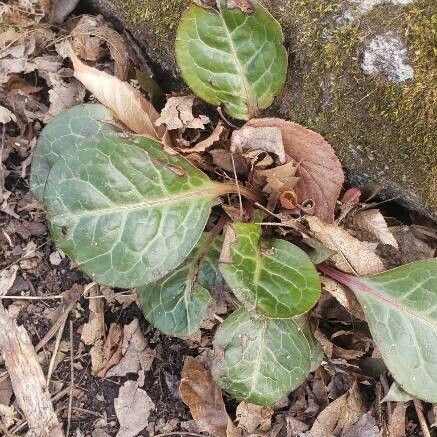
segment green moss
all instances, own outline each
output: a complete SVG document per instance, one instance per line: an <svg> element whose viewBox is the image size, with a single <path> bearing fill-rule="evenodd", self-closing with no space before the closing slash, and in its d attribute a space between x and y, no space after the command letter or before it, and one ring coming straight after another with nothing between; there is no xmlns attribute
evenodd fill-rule
<svg viewBox="0 0 437 437"><path fill-rule="evenodd" d="M315 2L304 0L262 0L283 26L290 54L290 64L287 86L270 113L296 121L322 133L335 147L344 165L363 177L394 187L399 186L415 192L430 209L437 211L437 132L435 125L435 107L437 83L435 30L437 19L434 3L427 0L416 0L406 7L383 3L357 19L348 21L345 14L352 4L341 0L322 0ZM183 12L191 0L112 0L111 5L118 5L118 14L139 39L146 42L153 59L174 70L174 40L177 25ZM375 36L391 31L407 44L410 64L414 67L415 79L398 84L393 83L380 76L366 76L361 69L362 56L366 42Z"/></svg>
<svg viewBox="0 0 437 437"><path fill-rule="evenodd" d="M178 23L183 12L191 0L143 1L145 0L124 0L122 7L122 12L125 16L125 20L136 30L136 35L142 36L147 44L155 51L159 53L164 53L168 56L173 57L174 40Z"/></svg>
<svg viewBox="0 0 437 437"><path fill-rule="evenodd" d="M436 174L437 170L437 152L436 129L431 122L435 117L434 111L436 96L437 73L433 65L435 61L435 31L437 19L434 6L426 0L417 0L408 7L401 8L393 5L380 5L358 19L345 21L341 2L337 0L321 0L315 8L313 3L302 0L296 0L284 15L283 26L293 31L286 31L285 35L294 34L290 42L291 52L299 54L291 66L288 84L277 109L285 116L322 132L335 146L344 164L359 173L365 174L369 171L369 161L374 169L369 177L387 179L403 186L407 185L415 192L420 194L429 208L437 208ZM415 79L401 84L395 84L382 77L364 75L361 69L361 57L366 42L371 36L391 31L405 41L406 34L410 60L415 72Z"/></svg>

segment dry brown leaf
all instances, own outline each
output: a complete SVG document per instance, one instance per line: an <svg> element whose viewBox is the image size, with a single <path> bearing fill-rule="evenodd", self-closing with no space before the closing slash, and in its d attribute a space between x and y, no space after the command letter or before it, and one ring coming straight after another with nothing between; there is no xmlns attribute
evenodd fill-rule
<svg viewBox="0 0 437 437"><path fill-rule="evenodd" d="M366 353L364 351L345 349L336 345L329 339L317 328L314 333L314 336L322 346L325 355L330 359L340 358L346 360L352 360L360 358Z"/></svg>
<svg viewBox="0 0 437 437"><path fill-rule="evenodd" d="M335 298L348 312L356 318L360 320L366 320L362 308L353 292L349 289L343 286L334 280L326 276L322 278L323 288Z"/></svg>
<svg viewBox="0 0 437 437"><path fill-rule="evenodd" d="M198 153L203 152L213 145L215 143L221 140L227 129L223 122L219 121L217 125L211 134L204 140L197 143L194 147L188 148L180 148L179 150L183 153L191 153L196 152Z"/></svg>
<svg viewBox="0 0 437 437"><path fill-rule="evenodd" d="M193 114L193 106L195 98L194 96L178 96L176 97L170 97L167 101L165 107L162 109L160 117L156 120L155 125L157 126L166 125L168 130L174 130L179 129L184 130L188 128L193 129L199 129L203 130L205 125L211 121L207 116L203 115L196 117Z"/></svg>
<svg viewBox="0 0 437 437"><path fill-rule="evenodd" d="M247 175L249 170L248 166L246 162L242 156L238 154L232 155L230 151L223 149L215 149L208 152L212 156L214 164L227 172L233 175L233 171L232 156L233 156L235 165L235 169L237 174L242 176Z"/></svg>
<svg viewBox="0 0 437 437"><path fill-rule="evenodd" d="M2 423L5 427L7 429L8 429L15 423L19 420L19 416L18 416L17 412L13 406L9 406L1 404L0 405L0 416Z"/></svg>
<svg viewBox="0 0 437 437"><path fill-rule="evenodd" d="M233 9L237 8L241 10L242 12L247 13L251 13L254 11L254 7L252 2L250 1L252 0L228 0L227 4L229 9Z"/></svg>
<svg viewBox="0 0 437 437"><path fill-rule="evenodd" d="M0 124L6 124L12 121L16 122L16 116L8 109L0 105Z"/></svg>
<svg viewBox="0 0 437 437"><path fill-rule="evenodd" d="M166 128L154 126L159 115L151 103L136 89L126 82L123 82L117 78L95 68L85 65L71 49L70 54L73 63L75 77L84 84L87 89L91 91L102 104L113 110L119 120L135 133L141 134L158 140L168 146L172 144Z"/></svg>
<svg viewBox="0 0 437 437"><path fill-rule="evenodd" d="M228 429L233 429L234 427L226 411L221 392L212 379L210 373L199 360L189 356L186 356L181 376L180 391L183 402L189 407L192 416L202 430L219 437L228 437Z"/></svg>
<svg viewBox="0 0 437 437"><path fill-rule="evenodd" d="M109 48L110 54L115 63L114 68L114 75L121 80L126 80L128 72L129 62L127 45L123 36L107 25L101 16L83 15L71 33L73 39L72 43L75 53L82 59L92 61L96 61L100 59L104 56L105 52L104 44L106 43Z"/></svg>
<svg viewBox="0 0 437 437"><path fill-rule="evenodd" d="M298 167L294 161L291 161L283 165L271 169L261 170L255 170L254 175L254 182L264 187L263 191L269 194L276 193L280 193L286 191L293 190L300 178L295 175Z"/></svg>
<svg viewBox="0 0 437 437"><path fill-rule="evenodd" d="M417 237L411 227L405 226L392 228L392 232L399 246L400 256L400 264L405 264L416 261L432 258L436 255L436 250L422 240Z"/></svg>
<svg viewBox="0 0 437 437"><path fill-rule="evenodd" d="M14 283L17 273L18 269L18 265L14 265L9 268L5 269L3 269L0 273L0 296L3 296L7 294L7 293Z"/></svg>
<svg viewBox="0 0 437 437"><path fill-rule="evenodd" d="M101 360L101 366L96 373L98 377L104 377L109 369L115 365L121 360L122 356L122 346L123 332L120 326L115 323L111 323L107 337L105 343L103 347L103 357Z"/></svg>
<svg viewBox="0 0 437 437"><path fill-rule="evenodd" d="M349 391L329 404L318 416L310 431L307 433L307 437L333 437L338 435L345 429L358 422L361 417L365 412L361 395L357 385L355 383Z"/></svg>
<svg viewBox="0 0 437 437"><path fill-rule="evenodd" d="M148 371L151 367L155 356L152 350L148 346L140 327L138 319L134 319L130 324L124 326L122 349L122 359L106 373L105 377L124 376L130 373L136 373L140 370Z"/></svg>
<svg viewBox="0 0 437 437"><path fill-rule="evenodd" d="M231 139L231 151L241 153L246 150L261 150L268 153L272 153L278 157L280 164L284 164L286 160L281 130L279 127L271 126L267 126L255 127L249 126L250 121L240 129L233 131Z"/></svg>
<svg viewBox="0 0 437 437"><path fill-rule="evenodd" d="M389 426L388 425L389 436L398 437L406 437L406 411L409 403L400 402L396 402L393 411L391 415Z"/></svg>
<svg viewBox="0 0 437 437"><path fill-rule="evenodd" d="M361 418L354 424L343 430L341 437L379 437L380 433L379 429L376 423L376 421L371 412L366 412L368 413L363 414ZM393 434L393 436L400 437L398 434Z"/></svg>
<svg viewBox="0 0 437 437"><path fill-rule="evenodd" d="M49 92L48 90L50 105L48 112L44 117L42 121L46 123L55 116L63 112L69 108L77 105L83 103L85 96L85 87L79 82L74 79L70 81L65 81L56 73L49 73L45 77L50 87Z"/></svg>
<svg viewBox="0 0 437 437"><path fill-rule="evenodd" d="M272 408L268 407L264 407L244 401L237 406L236 413L236 419L238 423L238 428L252 435L255 431L260 432L266 432L270 430L272 417L274 412Z"/></svg>
<svg viewBox="0 0 437 437"><path fill-rule="evenodd" d="M376 209L367 210L361 211L354 216L353 220L354 224L358 229L363 230L370 233L378 240L383 244L390 245L398 249L398 243L389 229L385 220L380 211Z"/></svg>
<svg viewBox="0 0 437 437"><path fill-rule="evenodd" d="M119 396L114 399L114 407L120 427L116 437L133 437L140 433L143 429L147 427L150 414L151 411L155 409L155 405L151 399L145 391L139 387L137 381L127 381L120 387Z"/></svg>
<svg viewBox="0 0 437 437"><path fill-rule="evenodd" d="M334 219L334 211L344 180L344 174L340 163L331 145L319 134L295 123L275 118L252 119L244 126L257 127L276 127L281 129L285 152L292 159L300 165L295 175L301 177L297 183L295 189L300 203L311 198L315 204L315 215L327 223L332 223Z"/></svg>
<svg viewBox="0 0 437 437"><path fill-rule="evenodd" d="M354 237L344 229L335 224L326 224L317 217L307 216L306 219L313 234L313 236L329 249L336 252L331 258L337 268L349 273L353 273L351 267L355 270L357 274L362 276L376 274L385 270L384 266L380 258L374 253L369 250L365 244Z"/></svg>

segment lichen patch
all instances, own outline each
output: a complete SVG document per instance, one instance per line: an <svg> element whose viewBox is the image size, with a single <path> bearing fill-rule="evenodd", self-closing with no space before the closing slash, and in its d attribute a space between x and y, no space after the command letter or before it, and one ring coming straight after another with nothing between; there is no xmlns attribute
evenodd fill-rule
<svg viewBox="0 0 437 437"><path fill-rule="evenodd" d="M363 59L361 66L364 73L368 75L378 73L383 75L392 82L400 83L414 78L414 70L412 66L408 64L407 49L403 43L391 33L375 36L366 46Z"/></svg>
<svg viewBox="0 0 437 437"><path fill-rule="evenodd" d="M355 3L360 11L364 12L368 12L369 11L374 7L380 4L385 3L391 3L395 5L407 5L413 2L415 0L353 0L353 3Z"/></svg>

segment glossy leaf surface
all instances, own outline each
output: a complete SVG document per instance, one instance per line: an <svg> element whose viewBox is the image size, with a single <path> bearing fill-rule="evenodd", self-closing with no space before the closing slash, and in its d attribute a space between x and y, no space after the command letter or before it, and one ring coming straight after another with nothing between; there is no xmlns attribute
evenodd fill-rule
<svg viewBox="0 0 437 437"><path fill-rule="evenodd" d="M311 351L305 335L293 319L281 320L276 320L259 317L254 320L245 309L241 308L228 317L218 329L214 341L215 357L212 368L212 373L215 380L223 389L239 400L244 400L261 405L271 405L288 394L302 383L310 371L311 359Z"/></svg>
<svg viewBox="0 0 437 437"><path fill-rule="evenodd" d="M52 167L63 154L66 151L72 150L80 144L85 141L91 140L105 133L116 132L115 123L112 111L100 104L83 104L69 109L56 117L43 129L36 149L33 156L30 180L30 188L33 194L39 201L43 201L43 194L48 175Z"/></svg>
<svg viewBox="0 0 437 437"><path fill-rule="evenodd" d="M79 145L70 151L64 151L63 156L53 167L48 178L44 194L52 236L57 246L70 256L79 266L97 282L111 286L126 287L140 286L160 279L179 265L191 251L199 239L207 220L215 193L214 184L201 172L180 156L172 156L165 152L159 143L144 137L113 134L104 136Z"/></svg>
<svg viewBox="0 0 437 437"><path fill-rule="evenodd" d="M286 51L283 45L283 34L279 24L261 5L254 1L254 13L246 14L237 8L229 10L226 0L219 0L219 10L194 5L190 6L183 17L178 29L176 41L176 58L184 80L197 95L210 104L217 105L223 104L229 115L235 118L246 120L271 105L274 96L280 92L284 84L288 61Z"/></svg>
<svg viewBox="0 0 437 437"><path fill-rule="evenodd" d="M237 298L247 309L271 318L289 318L305 313L313 307L319 298L321 285L317 271L307 255L300 249L287 241L278 239L261 240L261 227L255 224L243 223L234 223L227 228L225 240L220 260L220 270L223 276Z"/></svg>
<svg viewBox="0 0 437 437"><path fill-rule="evenodd" d="M208 308L213 301L209 291L222 282L222 278L218 268L218 261L220 253L222 238L217 238L211 243L208 234L204 234L195 248L183 263L167 276L153 284L141 287L137 290L141 308L147 320L163 333L178 337L187 337L198 330L203 319L208 314Z"/></svg>
<svg viewBox="0 0 437 437"><path fill-rule="evenodd" d="M408 393L423 400L433 403L437 402L437 259L430 259L409 264L369 277L358 278L344 274L328 267L327 273L353 290L362 306L375 341L389 370L401 387Z"/></svg>

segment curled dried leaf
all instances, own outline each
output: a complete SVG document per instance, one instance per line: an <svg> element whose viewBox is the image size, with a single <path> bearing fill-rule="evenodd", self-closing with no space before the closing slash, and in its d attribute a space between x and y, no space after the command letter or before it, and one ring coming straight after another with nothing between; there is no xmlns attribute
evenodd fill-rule
<svg viewBox="0 0 437 437"><path fill-rule="evenodd" d="M75 77L84 84L87 89L92 92L101 103L111 109L116 115L118 119L134 132L156 139L166 145L171 145L171 141L168 133L166 129L155 125L159 115L151 103L137 90L128 83L122 81L106 72L100 71L83 63L71 49L70 54L73 64Z"/></svg>
<svg viewBox="0 0 437 437"><path fill-rule="evenodd" d="M227 437L228 429L234 428L230 419L225 409L221 391L214 382L209 372L198 359L187 356L182 371L180 389L181 396L183 401L190 409L192 417L203 430L213 435L220 437Z"/></svg>
<svg viewBox="0 0 437 437"><path fill-rule="evenodd" d="M276 118L266 118L264 119L252 119L244 126L257 128L275 127L281 130L285 153L300 165L295 174L300 178L296 185L295 190L300 204L311 198L314 202L314 214L326 223L332 223L334 218L334 211L344 180L344 174L340 163L331 145L319 134L295 123Z"/></svg>
<svg viewBox="0 0 437 437"><path fill-rule="evenodd" d="M316 217L308 216L306 219L315 238L317 239L329 249L338 252L330 258L339 269L352 274L354 269L358 275L369 275L378 273L385 270L382 260L373 252L369 250L365 244L354 237L346 230L334 224L329 224L325 223Z"/></svg>
<svg viewBox="0 0 437 437"><path fill-rule="evenodd" d="M231 151L236 152L237 151L241 153L245 150L261 150L268 153L272 153L278 157L280 163L284 164L286 160L281 131L278 127L262 126L264 127L252 127L247 125L233 132L231 140Z"/></svg>
<svg viewBox="0 0 437 437"><path fill-rule="evenodd" d="M193 114L193 107L195 96L178 96L176 97L170 97L167 101L165 106L161 112L160 117L156 120L155 125L158 126L166 125L169 130L175 130L179 129L183 130L190 129L199 129L203 130L205 125L211 121L206 115L200 115L196 118Z"/></svg>

